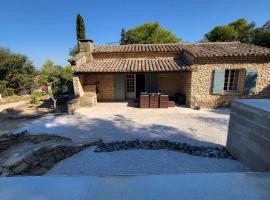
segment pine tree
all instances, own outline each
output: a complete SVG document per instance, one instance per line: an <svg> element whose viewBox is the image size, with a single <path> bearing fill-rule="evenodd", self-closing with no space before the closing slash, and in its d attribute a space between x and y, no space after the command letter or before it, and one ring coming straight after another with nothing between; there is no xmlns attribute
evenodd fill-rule
<svg viewBox="0 0 270 200"><path fill-rule="evenodd" d="M86 39L85 30L84 20L83 19L81 15L79 13L77 16L76 22L76 26L77 40L84 39Z"/></svg>

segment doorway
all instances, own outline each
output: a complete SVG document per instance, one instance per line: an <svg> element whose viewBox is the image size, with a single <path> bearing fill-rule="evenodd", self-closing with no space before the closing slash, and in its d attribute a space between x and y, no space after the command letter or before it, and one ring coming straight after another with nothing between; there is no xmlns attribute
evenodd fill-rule
<svg viewBox="0 0 270 200"><path fill-rule="evenodd" d="M131 99L136 97L136 75L134 74L128 74L126 78L126 97L127 99Z"/></svg>
<svg viewBox="0 0 270 200"><path fill-rule="evenodd" d="M145 92L145 74L137 74L136 77L136 98L140 98L139 97L141 93L141 92Z"/></svg>

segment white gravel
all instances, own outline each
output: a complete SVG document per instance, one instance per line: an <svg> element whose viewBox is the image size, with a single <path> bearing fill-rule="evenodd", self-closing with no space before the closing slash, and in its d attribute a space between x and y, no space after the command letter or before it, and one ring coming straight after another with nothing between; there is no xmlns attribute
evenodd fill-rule
<svg viewBox="0 0 270 200"><path fill-rule="evenodd" d="M17 131L27 130L30 132L38 134L40 133L55 134L71 138L76 142L85 142L97 139L102 139L106 142L119 140L150 139L166 139L172 141L179 141L193 144L206 145L226 144L227 132L229 116L229 109L203 109L199 111L186 108L178 107L166 109L140 109L127 106L127 103L99 103L96 107L90 108L82 108L77 111L75 115L52 116L41 119Z"/></svg>
<svg viewBox="0 0 270 200"><path fill-rule="evenodd" d="M71 138L74 141L80 143L98 139L102 139L106 142L139 139L144 140L166 139L172 141L177 141L190 143L194 145L226 145L227 132L229 117L229 109L203 109L198 111L187 108L178 107L166 109L141 109L130 107L125 103L99 103L96 107L90 108L82 108L77 111L75 115L50 116L39 120L17 131L25 130L37 134L43 133L48 134L55 134ZM160 174L173 174L193 172L230 172L249 171L249 169L240 162L234 160L224 159L206 158L188 155L183 153L164 150L133 150L104 153L94 153L91 147L67 159L60 162L52 169L46 175L92 175L96 176L123 175Z"/></svg>
<svg viewBox="0 0 270 200"><path fill-rule="evenodd" d="M205 173L216 172L245 172L250 170L238 161L227 159L205 158L190 155L182 153L165 150L132 150L104 153L93 153L94 147L91 147L69 158L58 163L54 168L49 171L46 175L87 175L100 176L123 175L156 175L165 174L194 173L207 172Z"/></svg>

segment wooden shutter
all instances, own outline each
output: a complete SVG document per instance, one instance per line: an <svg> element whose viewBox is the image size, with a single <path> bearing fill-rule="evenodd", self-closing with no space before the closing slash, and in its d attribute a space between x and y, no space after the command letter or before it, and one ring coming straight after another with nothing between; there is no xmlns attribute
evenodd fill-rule
<svg viewBox="0 0 270 200"><path fill-rule="evenodd" d="M218 69L214 70L214 77L213 90L213 94L222 94L223 92L224 85L225 73L225 69Z"/></svg>
<svg viewBox="0 0 270 200"><path fill-rule="evenodd" d="M246 74L245 82L244 91L245 94L254 94L256 91L256 83L258 72L258 70L256 69L247 69Z"/></svg>
<svg viewBox="0 0 270 200"><path fill-rule="evenodd" d="M114 76L115 95L115 100L116 100L120 101L125 99L125 78L124 74L117 74L115 75Z"/></svg>
<svg viewBox="0 0 270 200"><path fill-rule="evenodd" d="M148 73L146 74L145 75L145 84L146 92L157 92L158 90L158 84L157 75L153 73Z"/></svg>

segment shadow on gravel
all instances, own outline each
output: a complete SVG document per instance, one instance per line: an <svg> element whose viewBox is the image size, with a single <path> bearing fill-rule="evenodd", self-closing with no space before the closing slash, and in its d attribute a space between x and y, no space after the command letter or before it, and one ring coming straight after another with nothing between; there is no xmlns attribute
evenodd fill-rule
<svg viewBox="0 0 270 200"><path fill-rule="evenodd" d="M32 124L25 128L30 132L37 133L56 134L61 136L70 138L76 142L86 142L98 139L102 139L106 142L117 141L128 141L137 139L144 140L166 140L174 142L181 142L194 145L207 146L218 145L213 143L198 140L197 138L194 138L192 134L171 126L156 124L149 125L139 124L123 116L124 115L117 114L110 119L92 118L90 119L83 115L61 116L44 118ZM218 123L226 123L221 121Z"/></svg>

